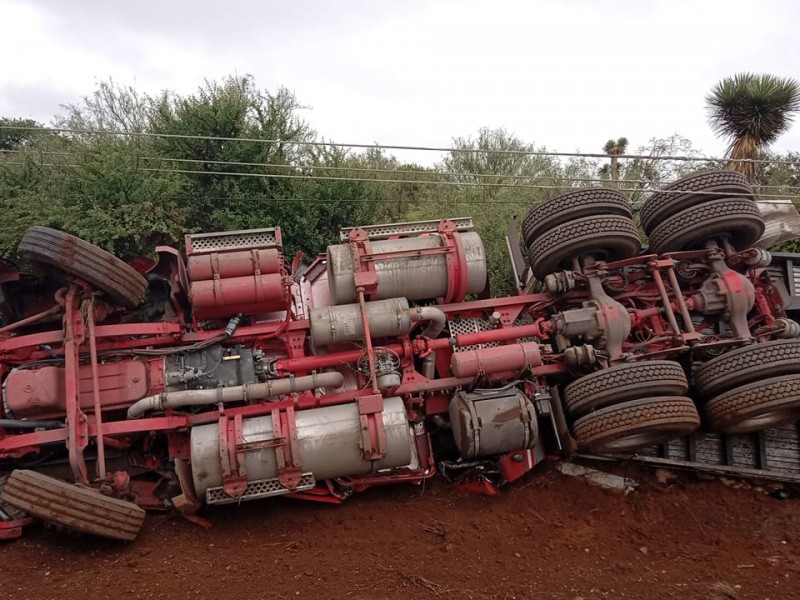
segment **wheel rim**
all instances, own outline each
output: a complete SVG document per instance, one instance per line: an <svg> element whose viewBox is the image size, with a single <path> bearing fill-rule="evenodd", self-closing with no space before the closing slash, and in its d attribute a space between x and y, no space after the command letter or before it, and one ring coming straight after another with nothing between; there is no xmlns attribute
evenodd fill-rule
<svg viewBox="0 0 800 600"><path fill-rule="evenodd" d="M592 448L595 452L614 453L628 452L650 446L659 444L691 433L696 427L688 425L677 425L675 426L662 426L648 430L635 432L602 442Z"/></svg>
<svg viewBox="0 0 800 600"><path fill-rule="evenodd" d="M783 424L790 423L796 420L800 417L800 410L796 407L785 407L754 415L725 426L721 428L724 432L729 434L746 433L772 428Z"/></svg>

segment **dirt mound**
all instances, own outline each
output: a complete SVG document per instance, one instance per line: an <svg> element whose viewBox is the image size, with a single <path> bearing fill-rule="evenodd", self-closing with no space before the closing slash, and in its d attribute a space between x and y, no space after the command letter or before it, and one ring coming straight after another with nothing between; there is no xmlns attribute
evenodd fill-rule
<svg viewBox="0 0 800 600"><path fill-rule="evenodd" d="M391 598L557 599L632 598L643 599L732 598L800 599L800 501L775 499L756 489L727 486L717 481L661 484L649 473L635 473L641 488L627 496L603 490L553 471L541 471L489 498L467 494L437 480L422 487L389 487L357 495L339 507L285 500L263 501L207 511L215 526L208 530L171 516L150 516L139 539L129 546L44 528L30 528L22 540L0 545L0 598L81 598L229 598L268 599L313 598L374 599Z"/></svg>

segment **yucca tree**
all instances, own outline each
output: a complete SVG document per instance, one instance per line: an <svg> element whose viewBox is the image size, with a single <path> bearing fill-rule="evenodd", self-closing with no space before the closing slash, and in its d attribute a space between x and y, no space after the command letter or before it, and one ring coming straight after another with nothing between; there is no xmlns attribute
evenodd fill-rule
<svg viewBox="0 0 800 600"><path fill-rule="evenodd" d="M624 136L616 140L611 139L604 145L604 152L610 156L610 175L612 180L617 181L619 178L619 170L618 157L626 152L628 141Z"/></svg>
<svg viewBox="0 0 800 600"><path fill-rule="evenodd" d="M800 110L800 86L796 80L767 74L742 73L724 79L715 85L706 98L709 122L715 133L729 142L727 154L731 161L728 167L743 173L752 183L757 179L759 170L757 160L771 143L790 127L796 111Z"/></svg>

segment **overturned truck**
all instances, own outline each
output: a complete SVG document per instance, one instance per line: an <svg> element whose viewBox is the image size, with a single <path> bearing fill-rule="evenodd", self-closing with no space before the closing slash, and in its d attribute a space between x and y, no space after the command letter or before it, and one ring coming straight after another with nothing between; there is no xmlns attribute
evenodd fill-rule
<svg viewBox="0 0 800 600"><path fill-rule="evenodd" d="M639 221L650 242L645 250L627 199L614 189L576 189L531 208L522 225L523 242L508 244L520 293L511 297L484 298L487 279L485 248L468 218L343 229L340 241L314 260L285 260L279 228L187 235L184 254L170 247L156 247L157 260L127 263L69 234L40 226L29 229L18 248L20 257L49 276L32 280L9 268L2 272L0 347L0 537L15 537L32 516L86 533L124 540L135 539L147 510L172 510L194 519L205 506L277 496L336 503L370 487L400 482L419 483L437 473L465 488L485 493L524 475L542 460L578 453L636 457L689 465L700 462L725 470L746 445L757 468L790 479L800 474L796 421L800 418L800 326L786 315L794 294L793 270L756 245L765 226L746 179L733 171L716 171L685 178L652 195L641 208Z"/></svg>

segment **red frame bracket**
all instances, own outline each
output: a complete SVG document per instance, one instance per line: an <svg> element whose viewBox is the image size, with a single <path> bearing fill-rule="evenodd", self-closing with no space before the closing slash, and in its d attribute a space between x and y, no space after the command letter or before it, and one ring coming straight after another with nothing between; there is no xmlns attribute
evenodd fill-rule
<svg viewBox="0 0 800 600"><path fill-rule="evenodd" d="M241 497L247 489L247 475L244 460L244 452L238 447L244 443L242 414L238 413L231 418L226 415L222 414L218 422L219 440L219 454L222 468L223 488L226 493L233 498Z"/></svg>
<svg viewBox="0 0 800 600"><path fill-rule="evenodd" d="M362 438L362 449L366 460L378 460L384 458L388 453L386 435L383 419L384 404L382 395L378 394L358 397L357 403L359 412Z"/></svg>
<svg viewBox="0 0 800 600"><path fill-rule="evenodd" d="M371 244L365 231L359 227L349 232L348 239L352 258L354 274L353 272L355 287L363 289L365 295L371 300L377 299L377 277L376 268L374 262L369 260L365 260L364 257L371 256L372 252Z"/></svg>
<svg viewBox="0 0 800 600"><path fill-rule="evenodd" d="M467 283L468 279L466 257L462 240L454 222L445 219L440 222L438 231L443 243L443 247L450 250L445 255L448 273L448 288L443 303L461 302L467 294Z"/></svg>
<svg viewBox="0 0 800 600"><path fill-rule="evenodd" d="M274 438L277 443L275 447L275 454L278 471L278 478L280 483L289 490L295 490L302 481L302 472L299 461L299 452L296 427L295 411L292 406L287 406L283 409L277 408L272 411L272 421Z"/></svg>
<svg viewBox="0 0 800 600"><path fill-rule="evenodd" d="M66 445L68 450L70 467L77 483L88 484L87 469L83 453L89 442L89 432L87 415L80 409L78 393L79 389L79 350L85 339L86 334L84 318L80 309L80 300L83 294L83 288L76 283L71 283L65 298L64 331L66 427L67 431Z"/></svg>

